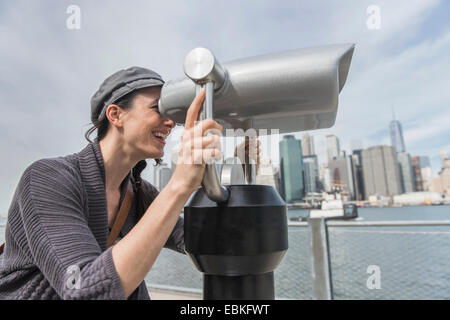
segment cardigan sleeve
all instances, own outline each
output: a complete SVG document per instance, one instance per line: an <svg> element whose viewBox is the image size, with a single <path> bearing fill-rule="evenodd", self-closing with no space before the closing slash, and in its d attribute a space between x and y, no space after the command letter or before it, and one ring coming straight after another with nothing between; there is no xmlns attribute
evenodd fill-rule
<svg viewBox="0 0 450 320"><path fill-rule="evenodd" d="M180 216L177 221L171 233L164 246L166 248L185 254L184 231L184 219ZM145 196L144 203L144 208L148 208L152 201L158 196L159 192L154 186L147 181L143 179L142 184Z"/></svg>
<svg viewBox="0 0 450 320"><path fill-rule="evenodd" d="M103 252L89 227L85 213L82 193L81 182L70 169L54 159L45 159L34 162L24 173L19 186L18 198L20 209L21 217L31 255L36 265L62 299L126 299L125 294L112 258L112 247Z"/></svg>

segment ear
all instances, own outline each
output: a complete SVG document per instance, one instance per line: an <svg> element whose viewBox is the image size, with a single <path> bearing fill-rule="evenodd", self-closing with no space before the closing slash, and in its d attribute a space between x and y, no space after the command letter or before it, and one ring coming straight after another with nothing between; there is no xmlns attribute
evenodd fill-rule
<svg viewBox="0 0 450 320"><path fill-rule="evenodd" d="M124 113L123 109L119 106L114 104L112 104L107 107L106 112L106 116L109 120L110 124L116 127L122 127L123 124L122 117Z"/></svg>

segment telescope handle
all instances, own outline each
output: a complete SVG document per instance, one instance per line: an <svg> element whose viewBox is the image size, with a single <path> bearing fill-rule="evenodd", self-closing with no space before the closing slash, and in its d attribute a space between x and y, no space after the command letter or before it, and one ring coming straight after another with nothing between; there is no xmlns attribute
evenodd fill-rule
<svg viewBox="0 0 450 320"><path fill-rule="evenodd" d="M215 163L214 162L206 164L205 173L202 181L202 185L208 198L218 203L227 201L229 197L229 192L227 188L221 185L217 172ZM213 118L213 99L214 83L211 81L204 84L196 84L196 94L198 94L201 90L205 89L206 93L202 111L200 115L200 120L204 120L208 118Z"/></svg>

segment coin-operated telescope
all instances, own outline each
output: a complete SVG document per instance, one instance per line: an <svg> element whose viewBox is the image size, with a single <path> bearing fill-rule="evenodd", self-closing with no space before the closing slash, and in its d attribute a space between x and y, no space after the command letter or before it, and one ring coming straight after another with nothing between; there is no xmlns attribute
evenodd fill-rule
<svg viewBox="0 0 450 320"><path fill-rule="evenodd" d="M184 123L187 111L197 92L205 88L206 96L200 119L212 118L221 123L225 129L269 129L277 129L281 133L327 128L334 124L338 105L338 96L345 83L354 49L354 44L342 44L288 51L238 60L221 64L211 52L204 48L197 48L188 53L184 62L184 70L186 77L168 82L163 86L159 103L159 113L179 123ZM193 195L184 208L186 251L198 269L204 273L204 299L274 299L274 271L281 261L288 248L286 205L273 187L254 184L255 165L244 163L245 171L240 173L235 161L223 164L222 177L217 174L216 164L207 164L201 187Z"/></svg>

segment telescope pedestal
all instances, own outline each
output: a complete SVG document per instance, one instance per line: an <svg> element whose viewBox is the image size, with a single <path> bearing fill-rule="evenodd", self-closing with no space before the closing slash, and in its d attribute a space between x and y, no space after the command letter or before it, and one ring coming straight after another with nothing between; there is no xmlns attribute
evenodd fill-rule
<svg viewBox="0 0 450 320"><path fill-rule="evenodd" d="M204 272L204 299L274 299L274 279L273 272L280 262L288 248L286 208L285 203L272 187L264 185L232 185L227 187L230 195L227 202L218 204L207 197L202 188L198 189L184 209L185 244L187 253L193 261L199 271Z"/></svg>
<svg viewBox="0 0 450 320"><path fill-rule="evenodd" d="M205 274L203 278L204 283L203 286L203 300L210 300L274 300L275 296L274 289L274 273L272 272L254 275L229 276L217 275L211 275Z"/></svg>

